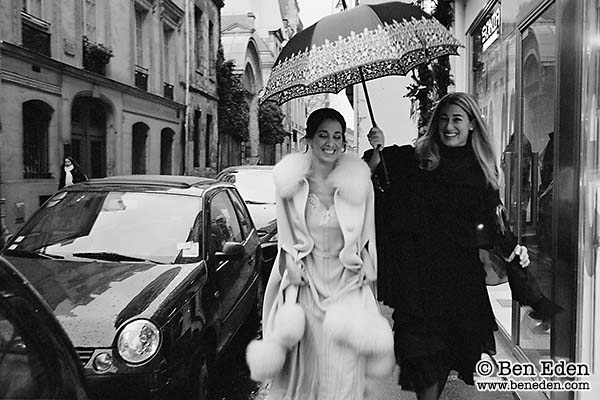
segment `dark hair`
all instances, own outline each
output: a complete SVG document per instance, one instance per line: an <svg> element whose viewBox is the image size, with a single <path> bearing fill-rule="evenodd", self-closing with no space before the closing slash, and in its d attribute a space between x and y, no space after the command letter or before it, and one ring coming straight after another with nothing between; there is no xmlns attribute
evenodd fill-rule
<svg viewBox="0 0 600 400"><path fill-rule="evenodd" d="M63 157L62 167L66 166L65 165L64 161L67 159L69 159L70 160L73 167L79 169L80 167L79 165L72 156L71 156L68 155Z"/></svg>
<svg viewBox="0 0 600 400"><path fill-rule="evenodd" d="M316 133L320 125L326 120L331 120L338 121L342 128L342 138L344 143L346 143L345 130L346 132L346 123L344 118L341 113L334 109L330 108L321 108L312 112L307 119L306 126L306 139L311 140Z"/></svg>

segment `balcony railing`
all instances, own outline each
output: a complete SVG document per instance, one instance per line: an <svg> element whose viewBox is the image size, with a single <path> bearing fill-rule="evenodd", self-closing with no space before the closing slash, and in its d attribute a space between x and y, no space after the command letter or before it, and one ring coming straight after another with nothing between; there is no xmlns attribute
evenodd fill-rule
<svg viewBox="0 0 600 400"><path fill-rule="evenodd" d="M166 82L163 82L163 96L168 99L173 100L174 96L174 87L173 85Z"/></svg>
<svg viewBox="0 0 600 400"><path fill-rule="evenodd" d="M135 85L136 87L146 91L148 90L148 69L137 65L135 67Z"/></svg>

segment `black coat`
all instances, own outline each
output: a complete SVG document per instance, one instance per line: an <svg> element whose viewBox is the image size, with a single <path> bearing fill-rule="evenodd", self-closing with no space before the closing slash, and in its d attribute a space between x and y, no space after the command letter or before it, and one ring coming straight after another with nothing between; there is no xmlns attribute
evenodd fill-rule
<svg viewBox="0 0 600 400"><path fill-rule="evenodd" d="M515 238L502 237L496 228L495 208L501 204L498 191L489 186L470 148L445 149L440 166L434 171L424 171L418 167L412 146L394 146L383 148L382 153L387 169L389 184L386 188L381 163L374 174L375 192L375 210L378 258L378 298L386 304L413 318L429 318L438 314L442 319L457 313L452 302L461 302L461 297L471 291L483 302L484 274L478 254L478 248L499 249L502 243L504 256L508 256L517 243ZM525 305L530 305L547 319L560 309L548 300L541 292L534 277L516 261L508 271L509 283L514 299ZM484 325L488 324L491 310L474 304L465 304L467 309L472 308L473 315L480 314ZM363 155L366 160L371 159L372 149Z"/></svg>

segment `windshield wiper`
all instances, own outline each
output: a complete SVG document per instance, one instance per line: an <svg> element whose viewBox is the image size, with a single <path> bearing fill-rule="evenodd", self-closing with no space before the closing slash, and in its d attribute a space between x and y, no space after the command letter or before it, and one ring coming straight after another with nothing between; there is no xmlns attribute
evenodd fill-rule
<svg viewBox="0 0 600 400"><path fill-rule="evenodd" d="M121 254L113 252L79 252L71 254L76 257L95 259L120 262L121 261L144 262L149 262L157 264L161 264L155 261Z"/></svg>
<svg viewBox="0 0 600 400"><path fill-rule="evenodd" d="M64 259L63 256L46 253L39 250L10 249L6 251L6 254L13 255L20 257L32 258L49 259Z"/></svg>

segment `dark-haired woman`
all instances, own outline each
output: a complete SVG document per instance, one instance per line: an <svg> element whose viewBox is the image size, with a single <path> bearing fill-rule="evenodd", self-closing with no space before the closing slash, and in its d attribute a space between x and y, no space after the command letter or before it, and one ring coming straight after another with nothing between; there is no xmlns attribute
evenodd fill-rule
<svg viewBox="0 0 600 400"><path fill-rule="evenodd" d="M66 186L77 183L82 182L87 180L87 176L82 172L77 162L70 156L66 156L61 166L60 173L58 190Z"/></svg>
<svg viewBox="0 0 600 400"><path fill-rule="evenodd" d="M369 384L392 373L394 363L392 330L386 319L380 313L373 289L376 278L376 261L373 198L369 167L358 157L346 152L345 120L335 109L323 108L315 111L308 117L306 130L307 152L287 155L274 168L279 250L265 293L263 317L264 341L252 343L248 348L247 359L254 380L273 380L268 399L305 400L363 400L367 395ZM290 303L300 311L300 320L288 311Z"/></svg>

